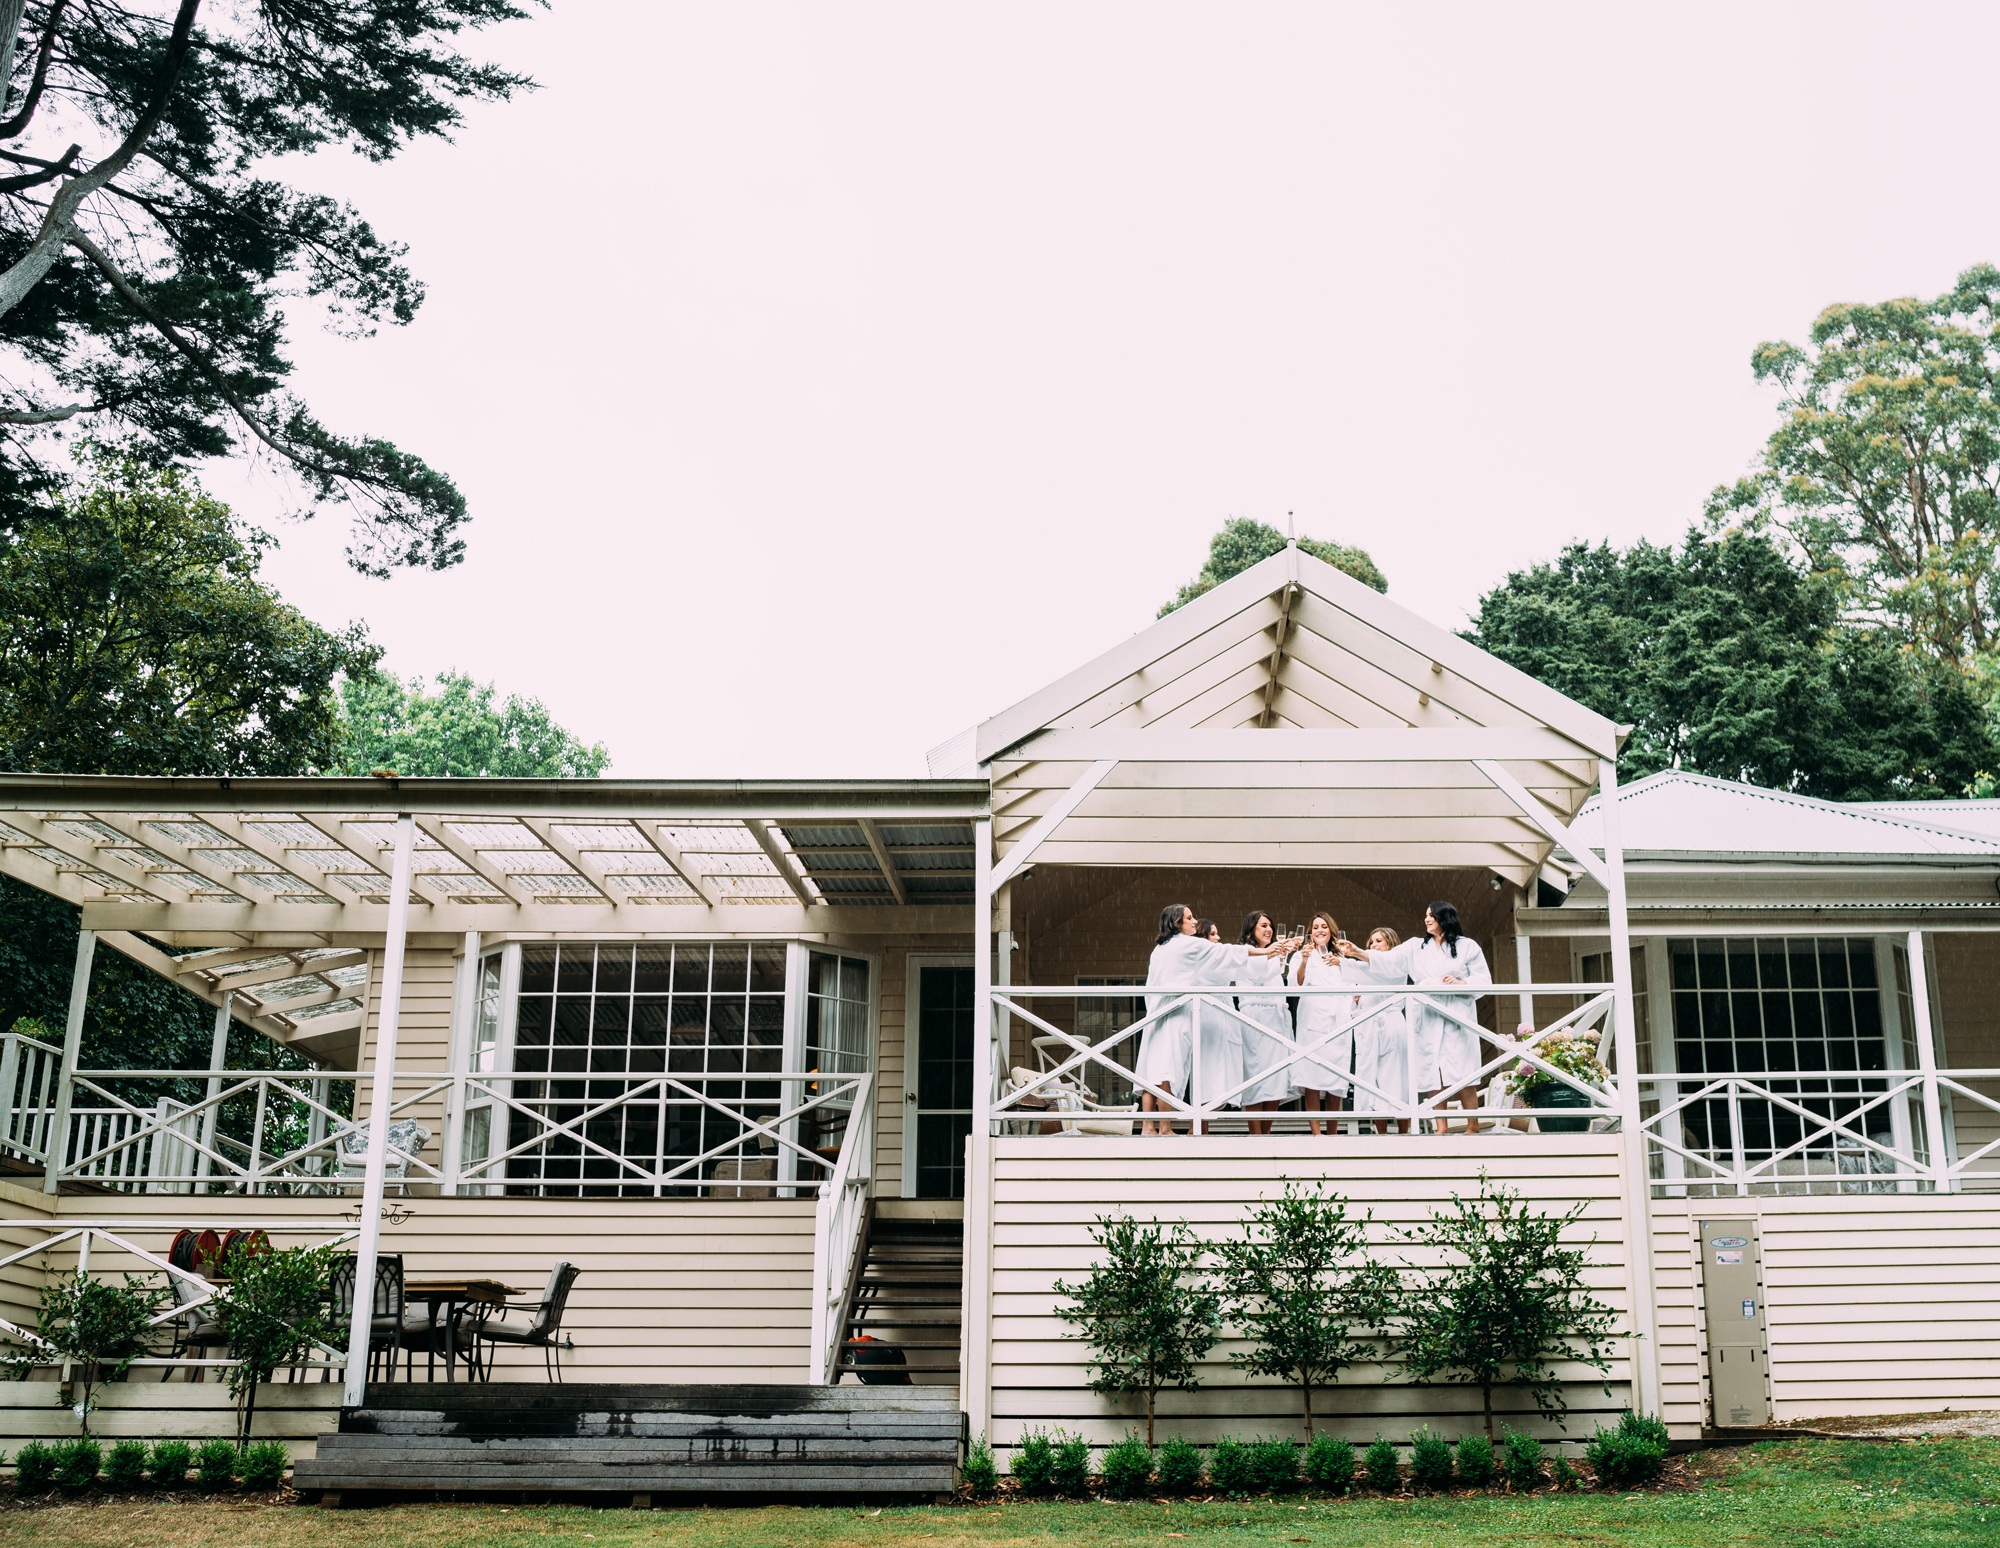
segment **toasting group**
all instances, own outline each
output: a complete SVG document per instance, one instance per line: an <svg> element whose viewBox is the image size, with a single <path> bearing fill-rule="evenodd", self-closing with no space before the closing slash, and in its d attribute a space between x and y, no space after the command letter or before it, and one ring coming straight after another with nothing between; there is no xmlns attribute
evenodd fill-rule
<svg viewBox="0 0 2000 1548"><path fill-rule="evenodd" d="M1198 1037L1196 1005L1171 994L1151 993L1135 1071L1141 1083L1183 1100L1242 1108L1252 1133L1269 1133L1272 1113L1298 1098L1314 1134L1334 1124L1320 1115L1341 1111L1353 1091L1356 1107L1366 1109L1452 1091L1464 1109L1478 1106L1478 1092L1468 1084L1481 1066L1480 1040L1473 1028L1409 996L1382 994L1383 986L1491 985L1491 975L1479 944L1462 932L1457 908L1442 900L1428 905L1421 936L1405 942L1387 925L1373 929L1363 947L1352 943L1329 913L1315 913L1307 935L1279 939L1269 914L1258 910L1244 917L1238 943L1225 942L1219 929L1180 903L1163 909L1147 977L1147 990L1233 991L1235 1015L1212 1003L1201 1008ZM1156 1095L1141 1091L1147 1133L1172 1132ZM1462 1013L1471 1020L1472 998L1466 997ZM1392 1120L1379 1118L1375 1126L1386 1133Z"/></svg>

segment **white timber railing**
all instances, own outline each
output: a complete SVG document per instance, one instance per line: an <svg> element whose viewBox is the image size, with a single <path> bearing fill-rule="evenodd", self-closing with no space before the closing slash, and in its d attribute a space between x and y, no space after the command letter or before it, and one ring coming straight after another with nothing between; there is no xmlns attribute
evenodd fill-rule
<svg viewBox="0 0 2000 1548"><path fill-rule="evenodd" d="M62 1059L61 1047L12 1031L0 1035L0 1102L5 1102L5 1114L0 1116L0 1155L42 1167L47 1166Z"/></svg>
<svg viewBox="0 0 2000 1548"><path fill-rule="evenodd" d="M1968 1186L2000 1187L2000 1137L1957 1154L1946 1113L1964 1122L1978 1114L1983 1132L2000 1122L2000 1068L1892 1070L1797 1070L1657 1075L1640 1077L1654 1193L1667 1196L1714 1197L1790 1194L1957 1192Z"/></svg>
<svg viewBox="0 0 2000 1548"><path fill-rule="evenodd" d="M862 1076L856 1103L845 1130L832 1175L819 1185L813 1270L811 1351L814 1363L813 1384L833 1384L837 1379L848 1298L861 1266L859 1262L871 1175L874 1138L873 1105L867 1098L869 1077Z"/></svg>
<svg viewBox="0 0 2000 1548"><path fill-rule="evenodd" d="M1384 1090L1373 1073L1344 1072L1350 1092L1336 1122L1404 1121L1431 1124L1467 1119L1460 1094L1485 1090L1500 1076L1518 1071L1572 1096L1568 1105L1543 1108L1509 1105L1507 1118L1544 1117L1613 1126L1620 1110L1610 1023L1615 1001L1613 985L1593 984L1273 987L1250 990L1149 990L1134 986L995 986L991 991L995 1025L1007 1029L1008 1068L999 1071L990 1111L995 1133L1104 1132L1125 1117L1200 1124L1214 1132L1242 1132L1249 1120L1274 1120L1281 1130L1330 1117L1327 1113L1241 1111L1241 1095L1279 1071L1291 1072L1302 1062L1326 1066L1338 1059L1337 1044L1370 1026L1392 1026L1404 1038L1403 1013L1428 1010L1475 1035L1479 1062L1474 1074L1442 1091ZM1178 1092L1141 1080L1134 1069L1146 1029L1180 1013L1191 1017L1191 1088ZM1338 999L1343 1012L1323 1034L1295 1038L1274 1032L1238 1009L1237 994L1247 999ZM1085 1000L1144 999L1146 1014L1095 1041L1057 1024L1040 1008ZM1484 996L1581 1001L1545 1025L1511 1035L1480 1027L1475 1002ZM1233 1037L1276 1056L1269 1064L1222 1089L1206 1089L1203 1051L1209 1039ZM1547 1062L1544 1044L1577 1036L1590 1036L1611 1074L1601 1086L1579 1079ZM1012 1026L1026 1027L1026 1057L1013 1045ZM1139 1113L1141 1094L1153 1096L1156 1112Z"/></svg>
<svg viewBox="0 0 2000 1548"><path fill-rule="evenodd" d="M232 1355L181 1354L182 1348L214 1348L208 1343L186 1344L185 1335L195 1322L213 1318L213 1311L202 1313L226 1288L195 1270L170 1263L165 1244L156 1249L141 1244L143 1236L171 1235L178 1227L147 1220L64 1220L44 1218L0 1218L0 1240L19 1240L24 1233L34 1240L0 1258L0 1279L13 1280L25 1275L29 1284L77 1275L110 1276L169 1289L164 1307L148 1319L148 1346L157 1350L164 1343L170 1352L146 1354L131 1361L131 1366L161 1369L163 1380L177 1368L190 1375L205 1368L229 1368L243 1363ZM29 1368L52 1367L67 1382L71 1371L60 1355L44 1346L34 1326L22 1326L0 1315L0 1342ZM267 1235L317 1238L313 1245L330 1246L353 1240L358 1230L320 1223L273 1219L233 1223L236 1229ZM297 1380L307 1371L343 1372L346 1361L345 1350L315 1339L306 1352L283 1367Z"/></svg>
<svg viewBox="0 0 2000 1548"><path fill-rule="evenodd" d="M870 1075L781 1070L647 1075L447 1074L399 1071L390 1079L389 1182L404 1188L455 1194L809 1198L835 1163L847 1131L872 1120ZM53 1181L88 1181L120 1191L323 1195L360 1185L369 1115L354 1111L373 1089L373 1075L215 1070L88 1070L77 1072L65 1103L57 1080L41 1081L28 1104L9 1112L7 1132L27 1137L14 1153L46 1165L47 1136L60 1114L67 1128ZM146 1092L163 1084L181 1091L205 1082L208 1094L188 1102ZM460 1130L447 1145L439 1133L454 1097Z"/></svg>

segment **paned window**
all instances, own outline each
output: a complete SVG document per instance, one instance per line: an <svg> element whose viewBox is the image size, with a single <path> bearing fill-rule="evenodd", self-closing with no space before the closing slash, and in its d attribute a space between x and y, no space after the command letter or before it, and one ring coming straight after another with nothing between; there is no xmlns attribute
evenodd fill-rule
<svg viewBox="0 0 2000 1548"><path fill-rule="evenodd" d="M1739 1091L1734 1119L1728 1098L1720 1094L1691 1104L1680 1113L1686 1148L1727 1162L1738 1144L1749 1165L1779 1157L1767 1173L1775 1185L1816 1186L1804 1180L1877 1170L1876 1152L1833 1134L1806 1139L1816 1126L1786 1103L1821 1117L1849 1118L1888 1088L1886 1079L1865 1074L1887 1070L1883 992L1872 938L1711 938L1669 941L1673 1032L1679 1071L1685 1076L1745 1074L1779 1101ZM1892 1142L1889 1104L1877 1104L1851 1125L1881 1143Z"/></svg>

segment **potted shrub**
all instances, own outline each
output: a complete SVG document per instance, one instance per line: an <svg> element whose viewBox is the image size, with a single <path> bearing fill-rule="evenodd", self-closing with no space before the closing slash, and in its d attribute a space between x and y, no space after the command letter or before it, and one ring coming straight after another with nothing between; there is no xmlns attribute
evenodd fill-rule
<svg viewBox="0 0 2000 1548"><path fill-rule="evenodd" d="M1585 1110L1574 1116L1541 1116L1537 1122L1543 1133L1577 1133L1589 1130L1591 1099L1587 1093L1552 1077L1536 1065L1522 1061L1508 1077L1508 1089L1519 1094L1528 1108L1572 1108ZM1551 1035L1535 1046L1535 1054L1546 1064L1594 1090L1603 1090L1609 1075L1598 1054L1600 1034L1593 1030Z"/></svg>

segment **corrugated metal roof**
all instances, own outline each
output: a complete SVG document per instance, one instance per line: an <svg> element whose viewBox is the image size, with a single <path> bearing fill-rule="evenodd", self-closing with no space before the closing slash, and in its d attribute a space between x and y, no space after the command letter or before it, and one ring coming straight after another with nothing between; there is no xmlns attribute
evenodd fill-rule
<svg viewBox="0 0 2000 1548"><path fill-rule="evenodd" d="M2000 802L1950 802L1837 803L1671 769L1635 782L1618 793L1625 853L1754 854L1797 856L2000 856ZM1591 846L1601 845L1601 795L1594 795L1579 814L1571 830ZM1953 826L1919 818L1913 812L1944 807L1980 809L1979 828L1956 812Z"/></svg>

